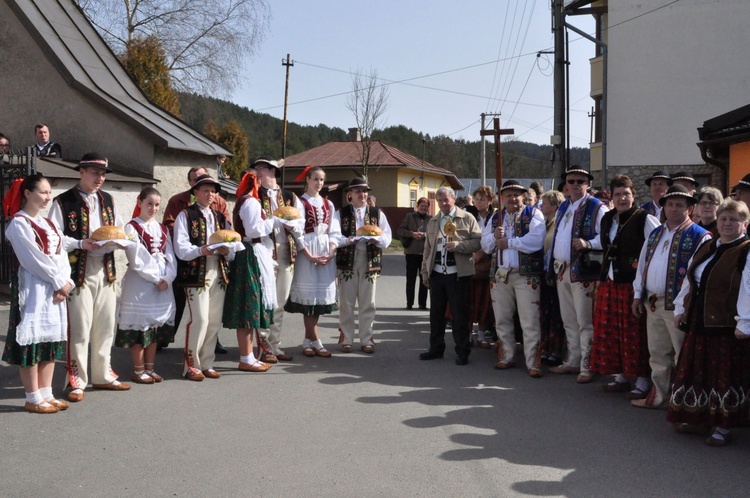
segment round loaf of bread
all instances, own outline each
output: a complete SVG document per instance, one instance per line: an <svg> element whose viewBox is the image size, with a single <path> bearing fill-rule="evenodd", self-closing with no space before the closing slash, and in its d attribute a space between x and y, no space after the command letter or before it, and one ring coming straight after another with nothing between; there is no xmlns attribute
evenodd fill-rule
<svg viewBox="0 0 750 498"><path fill-rule="evenodd" d="M379 227L375 225L365 225L357 230L356 235L361 236L379 236L383 234L383 230Z"/></svg>
<svg viewBox="0 0 750 498"><path fill-rule="evenodd" d="M281 206L274 211L273 215L279 218L287 220L293 220L301 218L301 213L296 207L292 206Z"/></svg>
<svg viewBox="0 0 750 498"><path fill-rule="evenodd" d="M94 231L94 232L91 236L91 238L97 241L114 240L121 240L127 238L125 232L122 227L114 226L103 226Z"/></svg>
<svg viewBox="0 0 750 498"><path fill-rule="evenodd" d="M225 229L215 231L209 238L209 244L211 245L220 243L237 242L241 241L242 237L239 233L233 230Z"/></svg>

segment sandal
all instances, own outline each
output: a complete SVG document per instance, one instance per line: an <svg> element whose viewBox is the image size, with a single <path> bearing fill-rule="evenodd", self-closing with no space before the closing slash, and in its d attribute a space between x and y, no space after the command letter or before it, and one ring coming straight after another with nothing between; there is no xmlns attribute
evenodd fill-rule
<svg viewBox="0 0 750 498"><path fill-rule="evenodd" d="M648 396L650 389L644 390L636 386L635 388L634 388L626 394L626 398L631 400L635 400L644 399Z"/></svg>
<svg viewBox="0 0 750 498"><path fill-rule="evenodd" d="M154 382L158 383L163 381L163 377L158 374L152 370L153 371L145 371L146 375L150 376L154 381Z"/></svg>
<svg viewBox="0 0 750 498"><path fill-rule="evenodd" d="M318 355L316 356L325 357L331 357L331 353L327 350L324 348L320 348L310 347L313 351L313 356Z"/></svg>
<svg viewBox="0 0 750 498"><path fill-rule="evenodd" d="M131 376L131 381L138 384L154 384L155 380L150 376L144 372L145 373L138 374L134 372Z"/></svg>
<svg viewBox="0 0 750 498"><path fill-rule="evenodd" d="M303 348L303 354L308 357L313 357L315 356L315 352L313 348L310 346L306 346L304 347Z"/></svg>
<svg viewBox="0 0 750 498"><path fill-rule="evenodd" d="M343 344L341 347L342 354L343 353L351 353L352 351L352 345L350 344Z"/></svg>
<svg viewBox="0 0 750 498"><path fill-rule="evenodd" d="M716 428L711 435L706 439L706 443L711 446L718 447L724 446L728 444L731 440L731 436L729 432L725 433L721 433Z"/></svg>

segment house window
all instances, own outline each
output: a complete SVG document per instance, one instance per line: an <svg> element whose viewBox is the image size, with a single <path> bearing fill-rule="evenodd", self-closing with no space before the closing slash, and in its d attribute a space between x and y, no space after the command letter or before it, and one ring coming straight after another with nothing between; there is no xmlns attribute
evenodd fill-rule
<svg viewBox="0 0 750 498"><path fill-rule="evenodd" d="M416 208L417 198L417 190L411 188L410 193L410 207L412 208Z"/></svg>

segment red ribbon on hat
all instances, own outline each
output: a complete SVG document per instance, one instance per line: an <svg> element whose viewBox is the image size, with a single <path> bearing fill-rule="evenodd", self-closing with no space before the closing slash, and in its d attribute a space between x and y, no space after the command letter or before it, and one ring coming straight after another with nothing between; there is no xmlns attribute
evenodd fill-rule
<svg viewBox="0 0 750 498"><path fill-rule="evenodd" d="M257 177L255 173L251 172L246 172L243 176L239 185L236 191L236 195L238 199L243 198L248 192L253 197L259 200L258 190L258 186Z"/></svg>
<svg viewBox="0 0 750 498"><path fill-rule="evenodd" d="M305 167L301 173L295 178L295 182L303 182L309 170L313 168L315 166L311 165L310 165Z"/></svg>
<svg viewBox="0 0 750 498"><path fill-rule="evenodd" d="M3 213L9 218L16 214L21 208L21 202L22 198L21 185L23 181L23 178L16 178L3 199Z"/></svg>
<svg viewBox="0 0 750 498"><path fill-rule="evenodd" d="M138 199L135 206L132 214L132 218L134 218L139 217L139 216L141 212L140 204L140 199Z"/></svg>

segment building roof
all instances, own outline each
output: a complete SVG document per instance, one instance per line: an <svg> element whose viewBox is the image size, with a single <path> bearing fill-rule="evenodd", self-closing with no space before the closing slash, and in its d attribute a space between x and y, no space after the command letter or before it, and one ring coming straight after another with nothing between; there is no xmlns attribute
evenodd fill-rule
<svg viewBox="0 0 750 498"><path fill-rule="evenodd" d="M36 170L48 178L57 179L71 179L78 180L80 177L80 173L74 169L78 163L64 160L46 157L40 157L36 159ZM119 182L128 182L144 184L154 184L159 181L142 175L133 175L127 172L127 168L109 162L109 167L114 171L106 174L106 180L108 183Z"/></svg>
<svg viewBox="0 0 750 498"><path fill-rule="evenodd" d="M284 168L290 168L305 167L311 165L318 166L328 169L344 169L361 168L360 153L363 142L348 141L346 142L331 142L285 158ZM445 176L452 188L461 190L463 186L454 173L446 169L435 166L378 140L373 140L370 154L369 167L375 170L382 168L406 168Z"/></svg>
<svg viewBox="0 0 750 498"><path fill-rule="evenodd" d="M69 84L87 97L111 111L123 121L144 133L157 146L209 155L232 154L178 119L149 101L130 77L117 58L86 18L82 11L71 0L8 0L9 5L39 46Z"/></svg>
<svg viewBox="0 0 750 498"><path fill-rule="evenodd" d="M707 141L744 135L750 132L750 105L747 105L710 119L704 122L702 127L698 128L699 138L703 141Z"/></svg>

